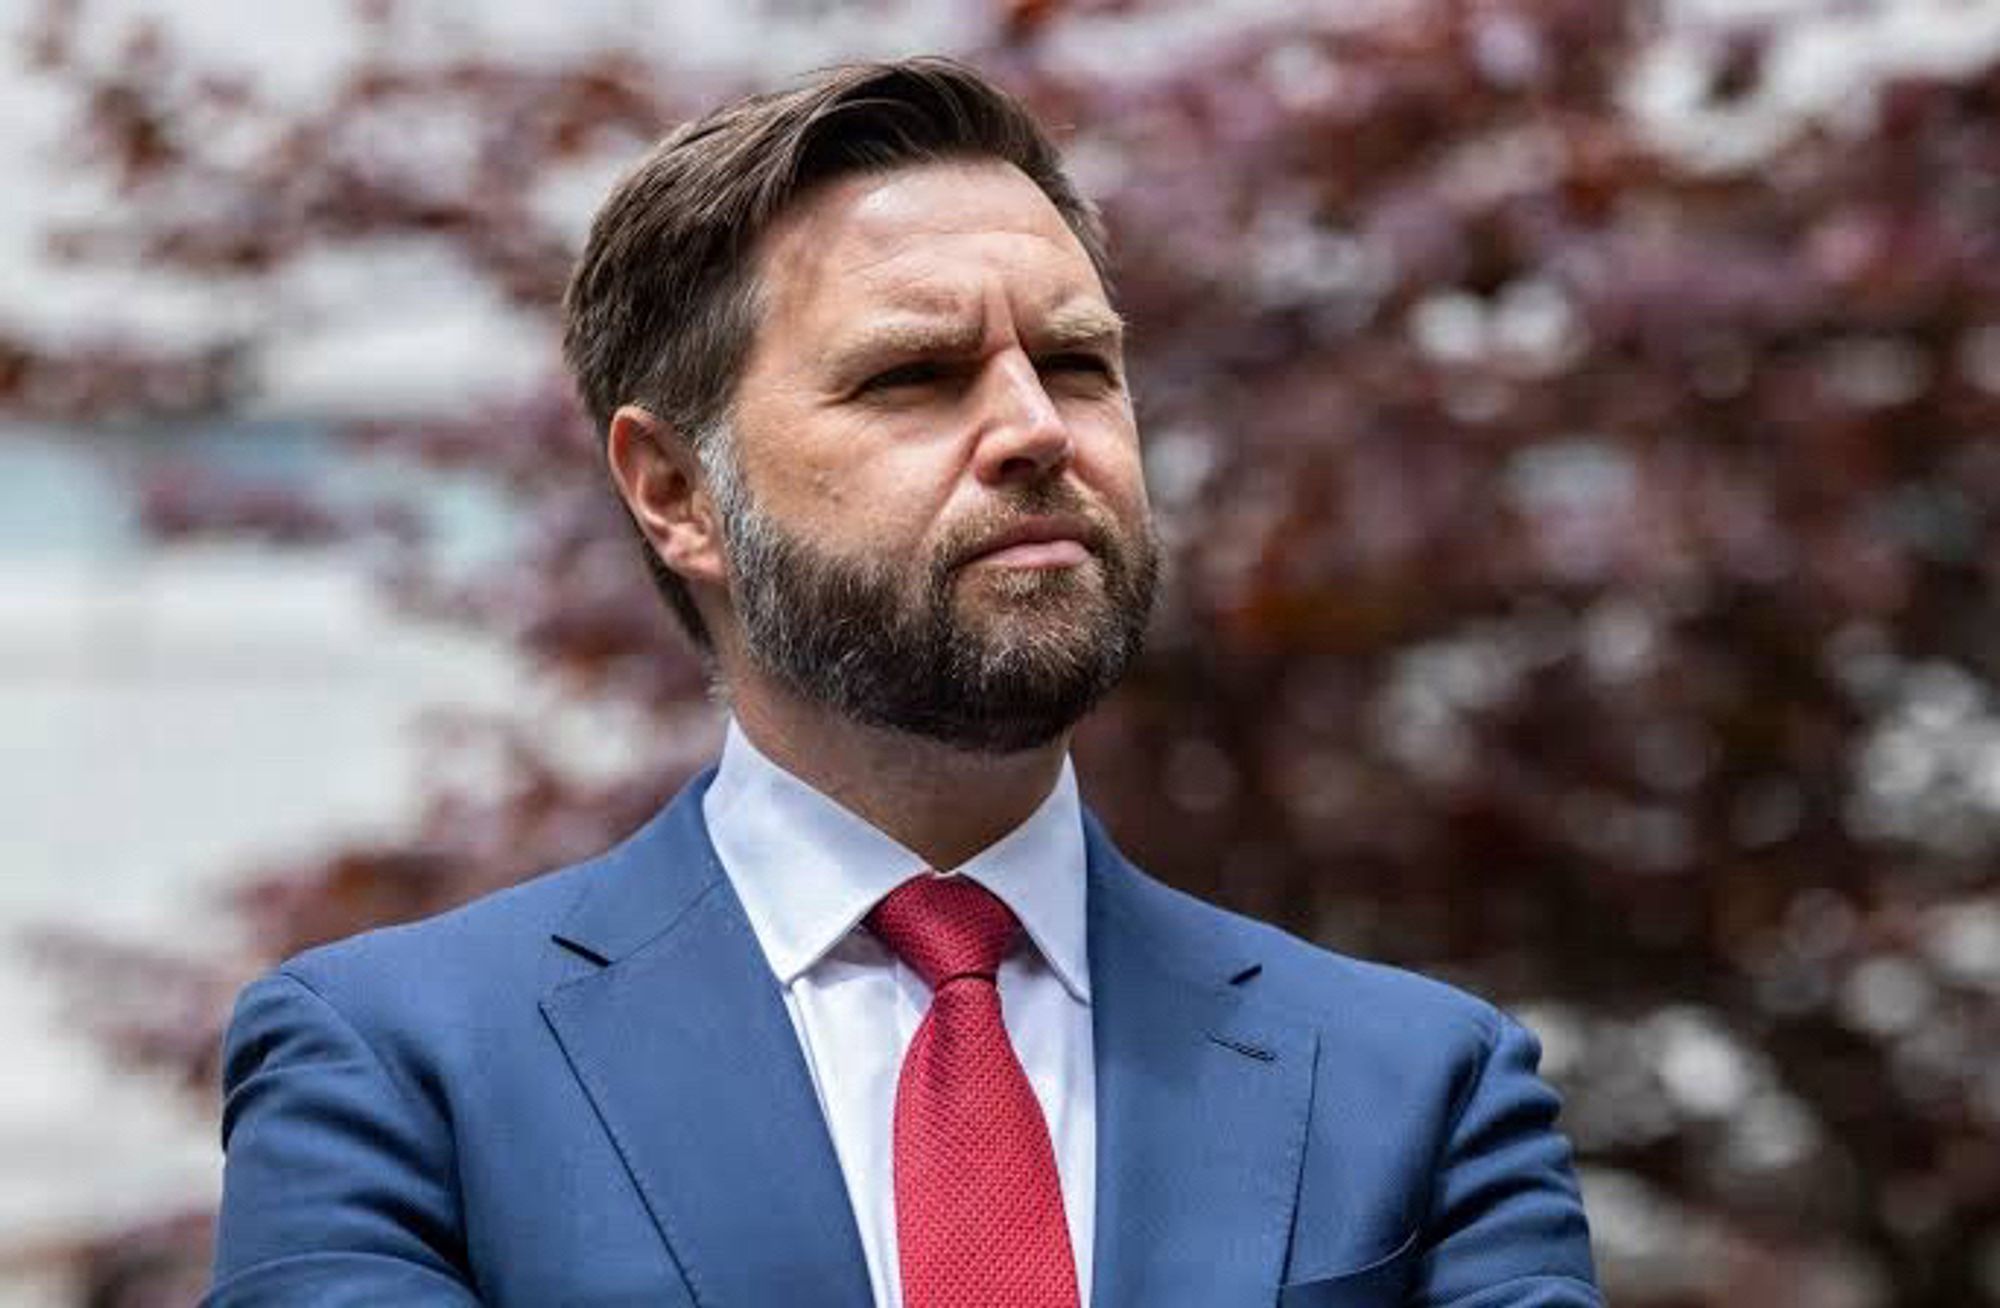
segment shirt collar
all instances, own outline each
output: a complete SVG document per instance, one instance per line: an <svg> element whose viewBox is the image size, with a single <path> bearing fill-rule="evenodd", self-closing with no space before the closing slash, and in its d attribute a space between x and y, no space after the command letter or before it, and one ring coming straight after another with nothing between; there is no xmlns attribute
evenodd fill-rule
<svg viewBox="0 0 2000 1308"><path fill-rule="evenodd" d="M921 857L773 762L753 745L732 718L715 776L702 801L711 840L779 983L788 986L848 935L882 896L927 867ZM1054 788L1030 818L953 871L975 879L1005 902L1071 995L1085 1004L1090 1000L1085 921L1086 856L1077 786L1072 765L1066 757Z"/></svg>

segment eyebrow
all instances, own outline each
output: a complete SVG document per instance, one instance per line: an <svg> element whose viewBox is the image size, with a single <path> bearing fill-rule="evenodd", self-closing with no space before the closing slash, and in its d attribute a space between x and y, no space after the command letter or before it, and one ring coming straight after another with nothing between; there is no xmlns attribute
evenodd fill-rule
<svg viewBox="0 0 2000 1308"><path fill-rule="evenodd" d="M873 325L856 337L830 346L823 357L828 370L839 377L865 371L889 359L918 356L959 357L975 354L984 335L984 326L974 318L907 318L886 320ZM1092 346L1115 348L1123 342L1124 320L1106 305L1086 303L1061 306L1031 330L1029 345L1038 352Z"/></svg>
<svg viewBox="0 0 2000 1308"><path fill-rule="evenodd" d="M1122 343L1125 321L1107 305L1085 302L1056 309L1032 334L1036 349L1060 349L1088 345L1115 347Z"/></svg>
<svg viewBox="0 0 2000 1308"><path fill-rule="evenodd" d="M859 371L890 358L927 355L956 356L968 355L976 349L983 335L983 326L975 319L892 319L871 326L861 335L830 347L825 357L831 372L842 374Z"/></svg>

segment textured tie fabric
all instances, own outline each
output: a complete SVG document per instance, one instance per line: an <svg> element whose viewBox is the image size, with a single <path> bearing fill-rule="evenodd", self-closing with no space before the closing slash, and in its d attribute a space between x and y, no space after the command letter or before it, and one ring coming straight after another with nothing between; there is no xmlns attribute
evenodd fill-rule
<svg viewBox="0 0 2000 1308"><path fill-rule="evenodd" d="M932 988L933 1000L905 1055L898 1083L894 1121L893 1181L901 1278L906 1308L1078 1308L1077 1280L1054 1153L1041 1108L1005 1031L996 981L999 962L1019 928L1011 911L993 894L967 878L925 873L887 894L866 919L872 931Z"/></svg>

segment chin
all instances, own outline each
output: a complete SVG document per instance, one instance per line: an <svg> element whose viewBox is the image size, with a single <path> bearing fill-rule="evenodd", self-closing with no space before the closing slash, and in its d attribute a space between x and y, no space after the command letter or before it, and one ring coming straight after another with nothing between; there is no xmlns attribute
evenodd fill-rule
<svg viewBox="0 0 2000 1308"><path fill-rule="evenodd" d="M1051 647L1066 649L1100 644L1111 616L1102 602L1055 605L1051 601L1068 597L1066 591L1049 594L1008 595L991 605L976 605L960 614L961 632L990 649L1013 651L1047 650Z"/></svg>

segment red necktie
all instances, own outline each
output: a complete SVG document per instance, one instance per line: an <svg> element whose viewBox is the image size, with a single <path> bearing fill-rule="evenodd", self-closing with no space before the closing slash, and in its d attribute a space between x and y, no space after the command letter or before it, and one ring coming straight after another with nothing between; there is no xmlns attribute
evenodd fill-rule
<svg viewBox="0 0 2000 1308"><path fill-rule="evenodd" d="M932 987L933 1000L902 1062L895 1105L893 1175L901 1276L905 1308L1078 1308L1078 1291L1060 1184L1047 1124L1003 1025L996 979L1000 961L1019 926L1012 913L998 898L968 878L925 873L887 894L866 919L877 936Z"/></svg>

